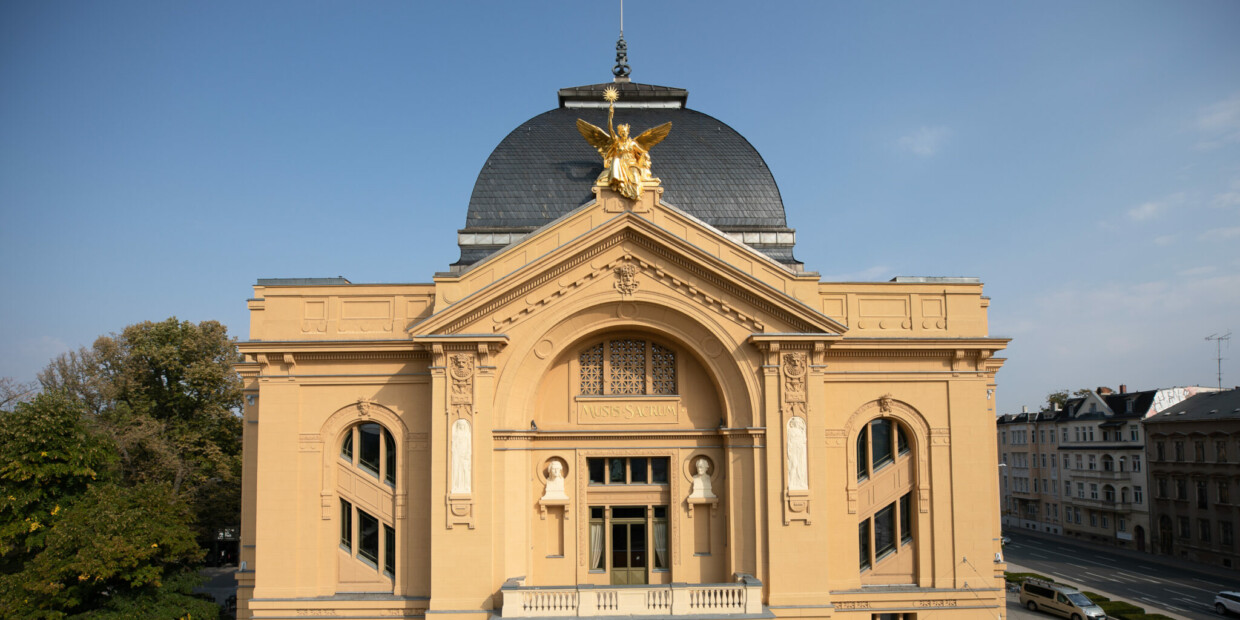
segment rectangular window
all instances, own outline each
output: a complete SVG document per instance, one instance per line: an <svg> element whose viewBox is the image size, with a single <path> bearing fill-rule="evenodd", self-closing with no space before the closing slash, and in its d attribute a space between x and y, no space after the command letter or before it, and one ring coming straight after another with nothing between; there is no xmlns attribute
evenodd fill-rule
<svg viewBox="0 0 1240 620"><path fill-rule="evenodd" d="M1157 486L1157 497L1161 498L1165 498L1169 497L1167 484L1167 480L1164 478L1159 478L1156 480Z"/></svg>
<svg viewBox="0 0 1240 620"><path fill-rule="evenodd" d="M1122 532L1126 532L1126 520L1123 518L1117 518L1117 527L1118 531Z"/></svg>
<svg viewBox="0 0 1240 620"><path fill-rule="evenodd" d="M1139 438L1139 427L1136 425L1130 425L1129 429L1130 431L1130 441L1137 441Z"/></svg>
<svg viewBox="0 0 1240 620"><path fill-rule="evenodd" d="M1178 525L1180 537L1187 540L1191 538L1191 531L1189 517L1178 517Z"/></svg>
<svg viewBox="0 0 1240 620"><path fill-rule="evenodd" d="M587 466L590 483L615 485L634 484L667 484L668 459L664 457L634 457L632 458L587 458Z"/></svg>
<svg viewBox="0 0 1240 620"><path fill-rule="evenodd" d="M589 527L590 540L589 544L590 554L589 571L605 571L604 564L605 534L604 507L590 507L591 517Z"/></svg>
<svg viewBox="0 0 1240 620"><path fill-rule="evenodd" d="M1065 488L1064 495L1066 497L1070 497L1071 495L1071 483L1066 481L1064 483L1064 490Z"/></svg>
<svg viewBox="0 0 1240 620"><path fill-rule="evenodd" d="M1175 479L1176 491L1176 500L1187 500L1187 482L1183 479Z"/></svg>
<svg viewBox="0 0 1240 620"><path fill-rule="evenodd" d="M1227 461L1226 441L1216 441L1216 461L1220 463L1226 463Z"/></svg>
<svg viewBox="0 0 1240 620"><path fill-rule="evenodd" d="M1209 542L1211 539L1211 522L1207 519L1199 519L1199 540L1202 542Z"/></svg>
<svg viewBox="0 0 1240 620"><path fill-rule="evenodd" d="M358 555L377 566L379 558L379 523L376 518L359 509L357 513L358 523Z"/></svg>
<svg viewBox="0 0 1240 620"><path fill-rule="evenodd" d="M1205 445L1203 441L1194 441L1194 456L1196 462L1205 462Z"/></svg>
<svg viewBox="0 0 1240 620"><path fill-rule="evenodd" d="M1160 441L1155 444L1155 452L1156 460L1161 461L1165 461L1165 442Z"/></svg>
<svg viewBox="0 0 1240 620"><path fill-rule="evenodd" d="M896 549L896 543L895 504L891 504L878 511L874 518L874 527L875 553L876 559L881 559Z"/></svg>
<svg viewBox="0 0 1240 620"><path fill-rule="evenodd" d="M1091 482L1090 487L1090 499L1094 499L1094 500L1098 499L1098 485Z"/></svg>
<svg viewBox="0 0 1240 620"><path fill-rule="evenodd" d="M1068 429L1063 427L1062 432L1062 442L1065 443L1069 441L1068 434Z"/></svg>
<svg viewBox="0 0 1240 620"><path fill-rule="evenodd" d="M377 477L380 469L380 437L381 431L378 424L363 424L357 427L358 431L360 447L358 462L359 466Z"/></svg>
<svg viewBox="0 0 1240 620"><path fill-rule="evenodd" d="M1096 429L1092 426L1088 428L1088 440L1090 441L1094 441L1094 430Z"/></svg>
<svg viewBox="0 0 1240 620"><path fill-rule="evenodd" d="M341 535L340 542L341 546L352 552L352 506L350 502L341 499Z"/></svg>
<svg viewBox="0 0 1240 620"><path fill-rule="evenodd" d="M1141 455L1132 455L1132 472L1142 472L1141 461Z"/></svg>
<svg viewBox="0 0 1240 620"><path fill-rule="evenodd" d="M903 545L912 542L913 538L913 527L911 505L911 494L907 493L900 498L900 519L901 541Z"/></svg>
<svg viewBox="0 0 1240 620"><path fill-rule="evenodd" d="M1039 490L1039 480L1035 478L1034 480L1033 478L1033 492L1038 494Z"/></svg>
<svg viewBox="0 0 1240 620"><path fill-rule="evenodd" d="M668 544L667 546L668 535L667 506L658 506L653 508L653 514L654 518L653 525L654 569L659 570L666 570L668 567Z"/></svg>
<svg viewBox="0 0 1240 620"><path fill-rule="evenodd" d="M1097 527L1097 514L1091 511L1089 514L1089 523L1091 527Z"/></svg>
<svg viewBox="0 0 1240 620"><path fill-rule="evenodd" d="M1203 479L1196 482L1197 508L1207 508L1208 504L1207 493L1207 484Z"/></svg>
<svg viewBox="0 0 1240 620"><path fill-rule="evenodd" d="M1088 470L1097 470L1096 455L1090 454L1088 457Z"/></svg>
<svg viewBox="0 0 1240 620"><path fill-rule="evenodd" d="M1183 441L1174 441L1174 451L1175 461L1179 462L1183 462L1185 459L1185 446Z"/></svg>
<svg viewBox="0 0 1240 620"><path fill-rule="evenodd" d="M1103 528L1108 528L1109 526L1109 520L1107 516L1105 515L1100 516L1101 522L1100 526Z"/></svg>
<svg viewBox="0 0 1240 620"><path fill-rule="evenodd" d="M632 484L646 484L648 479L647 458L629 458L630 478L629 482Z"/></svg>
<svg viewBox="0 0 1240 620"><path fill-rule="evenodd" d="M1084 483L1079 483L1078 481L1077 486L1078 497L1083 499L1085 496L1085 490Z"/></svg>
<svg viewBox="0 0 1240 620"><path fill-rule="evenodd" d="M1218 499L1218 503L1223 504L1230 504L1229 489L1229 482L1225 480L1218 480L1216 484Z"/></svg>
<svg viewBox="0 0 1240 620"><path fill-rule="evenodd" d="M1226 547L1233 547L1233 524L1229 521L1222 521L1219 523L1220 535L1220 544Z"/></svg>
<svg viewBox="0 0 1240 620"><path fill-rule="evenodd" d="M389 576L394 576L396 559L396 550L395 533L394 529L386 525L383 526L384 534L384 571Z"/></svg>
<svg viewBox="0 0 1240 620"><path fill-rule="evenodd" d="M1143 490L1141 486L1133 486L1133 502L1137 504L1143 504Z"/></svg>
<svg viewBox="0 0 1240 620"><path fill-rule="evenodd" d="M867 519L859 523L859 564L862 571L869 569L871 567L870 552L870 520Z"/></svg>
<svg viewBox="0 0 1240 620"><path fill-rule="evenodd" d="M1068 455L1064 454L1066 455L1063 455L1063 468L1066 469L1070 469L1070 464Z"/></svg>
<svg viewBox="0 0 1240 620"><path fill-rule="evenodd" d="M1007 442L1007 435L1006 431L1001 431L1001 444L1006 446Z"/></svg>

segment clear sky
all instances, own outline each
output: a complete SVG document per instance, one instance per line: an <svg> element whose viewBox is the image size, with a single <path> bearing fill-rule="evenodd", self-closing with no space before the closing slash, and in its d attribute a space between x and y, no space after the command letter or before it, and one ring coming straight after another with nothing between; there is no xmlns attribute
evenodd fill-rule
<svg viewBox="0 0 1240 620"><path fill-rule="evenodd" d="M898 275L977 276L991 298L990 335L1014 338L999 378L999 411L1038 406L1053 389L1104 386L1145 389L1216 382L1212 333L1238 330L1223 366L1225 385L1240 385L1240 27L1240 1L848 2L675 2L628 0L625 21L634 81L687 88L690 107L724 120L753 142L775 175L806 266L831 280L884 281ZM424 282L458 257L455 241L477 173L494 146L519 123L555 106L557 88L609 81L619 20L616 2L229 2L13 2L0 3L0 324L0 375L28 381L51 357L143 319L220 320L244 340L249 325L245 302L257 277L345 276L354 282Z"/></svg>

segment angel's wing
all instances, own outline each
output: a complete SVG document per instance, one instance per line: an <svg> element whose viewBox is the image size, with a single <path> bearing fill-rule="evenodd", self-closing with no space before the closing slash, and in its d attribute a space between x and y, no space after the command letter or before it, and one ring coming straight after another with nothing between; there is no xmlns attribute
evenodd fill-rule
<svg viewBox="0 0 1240 620"><path fill-rule="evenodd" d="M647 130L635 138L635 142L645 150L649 150L667 137L670 132L672 125L671 121Z"/></svg>
<svg viewBox="0 0 1240 620"><path fill-rule="evenodd" d="M592 124L581 119L576 120L576 126L579 132L585 139L590 144L598 149L605 149L611 142L611 136L602 129Z"/></svg>

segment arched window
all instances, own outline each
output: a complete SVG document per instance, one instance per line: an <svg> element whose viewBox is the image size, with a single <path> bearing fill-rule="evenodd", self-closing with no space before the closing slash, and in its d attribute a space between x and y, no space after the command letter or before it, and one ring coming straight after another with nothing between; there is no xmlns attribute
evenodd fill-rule
<svg viewBox="0 0 1240 620"><path fill-rule="evenodd" d="M583 395L678 395L676 354L671 349L647 340L632 338L606 340L590 346L581 351L578 356L579 392Z"/></svg>
<svg viewBox="0 0 1240 620"><path fill-rule="evenodd" d="M1115 490L1113 486L1109 484L1103 486L1103 493L1105 501L1111 502L1115 502Z"/></svg>
<svg viewBox="0 0 1240 620"><path fill-rule="evenodd" d="M1109 472L1115 470L1115 463L1114 458L1110 455L1102 455L1102 462L1103 470Z"/></svg>
<svg viewBox="0 0 1240 620"><path fill-rule="evenodd" d="M856 454L858 483L868 478L871 474L878 471L910 452L906 435L900 425L892 420L883 417L872 421L864 427L858 436Z"/></svg>
<svg viewBox="0 0 1240 620"><path fill-rule="evenodd" d="M396 568L396 533L393 515L394 494L398 480L397 447L392 433L378 423L366 422L349 427L341 439L339 456L343 466L340 471L337 491L340 498L340 549L363 567L375 571L375 577L394 579Z"/></svg>
<svg viewBox="0 0 1240 620"><path fill-rule="evenodd" d="M915 464L907 430L900 422L890 418L876 418L863 426L858 435L855 448L856 474L860 497L866 498L858 506L859 565L863 584L910 584L915 582L915 537L916 521Z"/></svg>

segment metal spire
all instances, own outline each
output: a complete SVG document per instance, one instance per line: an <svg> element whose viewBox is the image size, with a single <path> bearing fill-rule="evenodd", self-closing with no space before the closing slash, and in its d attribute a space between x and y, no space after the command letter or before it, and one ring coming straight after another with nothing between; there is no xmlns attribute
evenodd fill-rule
<svg viewBox="0 0 1240 620"><path fill-rule="evenodd" d="M616 45L616 63L612 70L616 82L628 82L631 71L627 59L627 44L623 35L623 0L620 0L620 35Z"/></svg>

